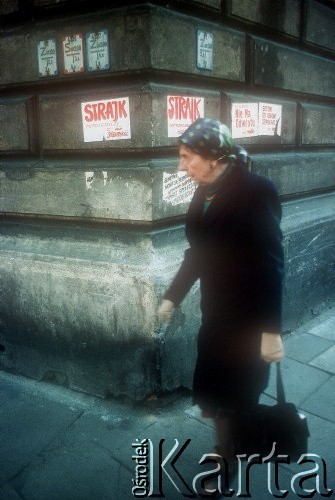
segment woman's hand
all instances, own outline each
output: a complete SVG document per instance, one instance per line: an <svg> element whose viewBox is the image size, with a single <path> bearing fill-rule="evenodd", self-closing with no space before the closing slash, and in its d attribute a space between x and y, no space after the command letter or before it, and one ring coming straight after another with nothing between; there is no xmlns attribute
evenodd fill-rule
<svg viewBox="0 0 335 500"><path fill-rule="evenodd" d="M280 334L273 333L263 332L261 342L261 357L266 363L276 362L280 361L284 356L284 348L281 336Z"/></svg>
<svg viewBox="0 0 335 500"><path fill-rule="evenodd" d="M159 321L162 324L170 324L173 315L174 307L174 303L168 299L164 299L159 307L157 312Z"/></svg>

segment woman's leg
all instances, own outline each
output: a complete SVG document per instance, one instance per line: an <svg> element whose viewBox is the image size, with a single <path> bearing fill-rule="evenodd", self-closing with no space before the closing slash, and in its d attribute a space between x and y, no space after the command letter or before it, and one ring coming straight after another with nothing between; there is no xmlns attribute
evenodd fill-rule
<svg viewBox="0 0 335 500"><path fill-rule="evenodd" d="M222 472L224 475L228 473L228 482L232 481L236 475L238 468L238 464L236 456L234 452L234 444L232 428L232 420L229 418L217 417L215 420L216 435L217 443L217 452L222 458Z"/></svg>
<svg viewBox="0 0 335 500"><path fill-rule="evenodd" d="M231 428L231 420L228 418L216 417L214 421L216 433L216 445L212 453L221 456L217 461L220 466L220 478L218 477L206 480L204 486L204 491L209 493L216 491L217 494L212 497L220 496L224 492L229 491L231 481L234 475L236 458L233 454L233 442Z"/></svg>
<svg viewBox="0 0 335 500"><path fill-rule="evenodd" d="M215 420L215 425L217 442L218 452L223 459L230 463L234 460L234 448L233 444L231 419L224 417L217 417Z"/></svg>

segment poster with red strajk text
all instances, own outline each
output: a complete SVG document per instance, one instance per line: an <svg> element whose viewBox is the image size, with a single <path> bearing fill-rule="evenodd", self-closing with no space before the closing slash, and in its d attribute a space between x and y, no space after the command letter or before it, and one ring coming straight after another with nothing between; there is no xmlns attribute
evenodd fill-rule
<svg viewBox="0 0 335 500"><path fill-rule="evenodd" d="M179 137L196 119L204 117L204 97L176 96L167 96L167 110L168 132L168 137Z"/></svg>
<svg viewBox="0 0 335 500"><path fill-rule="evenodd" d="M96 101L81 103L82 118L84 141L88 142L131 139L130 116L129 107L129 97L115 98Z"/></svg>

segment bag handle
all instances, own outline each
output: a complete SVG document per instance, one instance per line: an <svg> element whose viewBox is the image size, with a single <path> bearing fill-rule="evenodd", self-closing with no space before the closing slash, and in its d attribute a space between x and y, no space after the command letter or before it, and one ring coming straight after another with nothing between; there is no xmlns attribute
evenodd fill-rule
<svg viewBox="0 0 335 500"><path fill-rule="evenodd" d="M282 378L280 362L276 362L276 372L277 396L277 400L279 404L285 404L286 402L284 387Z"/></svg>

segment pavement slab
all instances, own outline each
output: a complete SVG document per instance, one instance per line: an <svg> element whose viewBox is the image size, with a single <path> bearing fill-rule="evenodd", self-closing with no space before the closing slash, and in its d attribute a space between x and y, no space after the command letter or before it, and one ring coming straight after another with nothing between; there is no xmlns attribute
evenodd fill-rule
<svg viewBox="0 0 335 500"><path fill-rule="evenodd" d="M325 351L335 344L331 340L307 333L301 333L299 334L292 334L284 337L284 341L286 356L302 363L307 363L313 360L317 356Z"/></svg>
<svg viewBox="0 0 335 500"><path fill-rule="evenodd" d="M299 407L302 402L311 395L315 393L329 378L329 374L325 372L307 364L301 363L286 356L281 363L283 380L285 392L286 400L294 403ZM269 384L265 391L266 395L276 398L276 371L274 365L271 366Z"/></svg>
<svg viewBox="0 0 335 500"><path fill-rule="evenodd" d="M90 441L83 441L79 439L55 442L46 449L18 476L11 483L23 498L31 500L70 500L77 499L86 500L93 499L110 500L114 498L135 498L131 494L131 481L132 473L128 471L113 459L112 453L106 448L97 443Z"/></svg>
<svg viewBox="0 0 335 500"><path fill-rule="evenodd" d="M335 375L335 347L333 344L333 346L329 348L321 354L314 358L310 363L310 365L314 366L321 369L322 370L330 373Z"/></svg>
<svg viewBox="0 0 335 500"><path fill-rule="evenodd" d="M301 408L315 415L317 415L331 422L335 422L335 376L332 376L316 391L303 401ZM334 446L334 434L330 439ZM335 450L335 447L332 448Z"/></svg>
<svg viewBox="0 0 335 500"><path fill-rule="evenodd" d="M314 335L317 335L321 337L326 338L330 340L335 341L335 317L331 317L326 320L310 329L309 332L310 333Z"/></svg>
<svg viewBox="0 0 335 500"><path fill-rule="evenodd" d="M57 401L47 401L42 397L31 392L24 386L20 386L15 379L2 379L0 387L1 404L0 409L0 432L1 454L7 460L0 460L0 482L8 479L22 469L26 467L35 456L57 436L65 431L83 412L79 409L66 407Z"/></svg>

